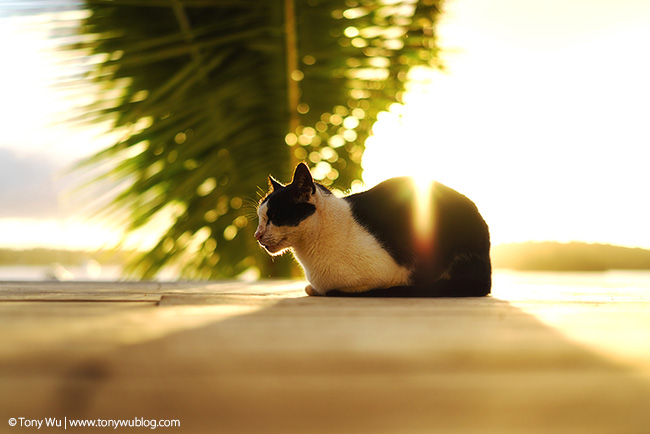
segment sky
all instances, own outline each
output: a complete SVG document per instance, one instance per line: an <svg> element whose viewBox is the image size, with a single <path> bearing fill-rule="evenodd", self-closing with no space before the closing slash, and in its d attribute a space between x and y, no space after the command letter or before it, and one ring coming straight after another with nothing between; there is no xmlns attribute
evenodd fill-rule
<svg viewBox="0 0 650 434"><path fill-rule="evenodd" d="M436 179L469 196L477 205L490 226L493 243L552 240L597 242L650 248L650 210L646 198L650 180L647 163L650 159L650 76L650 3L646 0L447 0L438 31L445 72L413 70L405 104L381 115L363 158L364 179L369 186L389 177L406 174ZM76 179L65 173L72 163L110 143L111 137L99 136L100 130L70 131L58 121L72 103L50 90L58 75L57 58L47 38L47 19L30 17L25 28L25 19L0 17L0 40L13 42L0 44L0 94L4 103L0 108L0 247L45 247L98 248L120 242L120 235L98 221L88 222L80 198L71 191ZM153 238L135 240L136 245L146 246Z"/></svg>
<svg viewBox="0 0 650 434"><path fill-rule="evenodd" d="M377 136L369 141L364 156L364 179L370 186L387 177L409 174L436 179L472 198L490 226L493 243L554 240L608 243L634 247L650 247L650 206L648 202L650 145L650 58L647 54L650 41L650 2L639 0L604 1L582 0L449 0L438 29L446 72L414 71L406 103L383 115L374 129ZM400 153L389 150L398 142Z"/></svg>
<svg viewBox="0 0 650 434"><path fill-rule="evenodd" d="M0 106L0 218L0 247L21 248L45 247L95 250L116 245L123 241L122 230L104 220L90 218L97 211L86 206L96 191L91 189L79 191L78 187L90 179L91 175L83 172L72 172L71 168L78 161L109 145L113 139L104 126L72 130L62 121L74 107L84 102L79 98L69 98L53 89L64 72L60 65L64 55L54 49L54 42L47 37L52 27L52 16L0 16L0 41L12 41L0 43L0 95L3 102ZM155 241L153 236L138 233L133 239L130 247L151 245ZM84 12L67 12L67 19L83 18Z"/></svg>

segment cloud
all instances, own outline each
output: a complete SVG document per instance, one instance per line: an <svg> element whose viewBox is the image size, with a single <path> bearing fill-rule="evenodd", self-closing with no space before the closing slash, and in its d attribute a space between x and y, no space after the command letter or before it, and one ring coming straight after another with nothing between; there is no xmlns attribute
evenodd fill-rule
<svg viewBox="0 0 650 434"><path fill-rule="evenodd" d="M26 156L20 156L8 149L0 148L0 218L41 218L56 217L60 211L59 198L62 194L63 187L56 179L57 168L54 163L46 158L34 155Z"/></svg>

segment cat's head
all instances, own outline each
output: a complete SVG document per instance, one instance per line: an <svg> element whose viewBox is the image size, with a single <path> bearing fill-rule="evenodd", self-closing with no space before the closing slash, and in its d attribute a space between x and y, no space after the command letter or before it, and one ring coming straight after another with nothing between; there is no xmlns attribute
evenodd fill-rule
<svg viewBox="0 0 650 434"><path fill-rule="evenodd" d="M279 254L291 247L295 247L304 237L309 235L317 208L317 190L323 190L323 187L315 183L308 168L303 162L296 167L291 184L283 185L269 176L269 183L270 189L268 193L260 202L258 209L259 224L256 231L255 236L259 243L272 255Z"/></svg>

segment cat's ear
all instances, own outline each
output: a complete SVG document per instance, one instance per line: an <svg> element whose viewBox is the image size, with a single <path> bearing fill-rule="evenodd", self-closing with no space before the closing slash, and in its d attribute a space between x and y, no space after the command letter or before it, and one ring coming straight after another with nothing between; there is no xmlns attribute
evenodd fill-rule
<svg viewBox="0 0 650 434"><path fill-rule="evenodd" d="M277 181L271 176L268 177L269 185L269 186L272 191L276 191L282 188L284 186Z"/></svg>
<svg viewBox="0 0 650 434"><path fill-rule="evenodd" d="M297 187L297 189L302 197L308 200L311 195L315 194L316 190L316 187L311 174L306 164L301 163L296 167L291 184Z"/></svg>

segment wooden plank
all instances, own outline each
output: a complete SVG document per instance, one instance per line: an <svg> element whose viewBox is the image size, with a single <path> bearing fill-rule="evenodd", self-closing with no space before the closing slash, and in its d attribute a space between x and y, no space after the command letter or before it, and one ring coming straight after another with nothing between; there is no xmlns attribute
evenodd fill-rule
<svg viewBox="0 0 650 434"><path fill-rule="evenodd" d="M162 296L160 294L142 293L126 293L119 291L78 291L70 292L55 290L50 292L10 293L4 293L0 299L0 303L7 302L110 302L159 302Z"/></svg>
<svg viewBox="0 0 650 434"><path fill-rule="evenodd" d="M301 281L294 281L281 280L250 284L235 281L219 282L0 282L0 302L5 301L144 301L160 300L163 295L186 295L190 294L211 295L219 294L262 295L280 295L285 296L289 293L303 296L305 283Z"/></svg>

